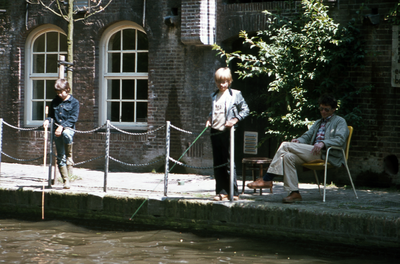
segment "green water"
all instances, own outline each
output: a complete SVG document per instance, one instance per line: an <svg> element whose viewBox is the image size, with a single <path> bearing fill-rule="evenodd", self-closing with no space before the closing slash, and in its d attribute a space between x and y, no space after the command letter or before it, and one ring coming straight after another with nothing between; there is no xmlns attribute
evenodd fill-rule
<svg viewBox="0 0 400 264"><path fill-rule="evenodd" d="M316 248L312 245L287 241L276 241L268 239L256 239L227 237L215 235L185 233L166 230L143 230L139 227L134 231L116 231L99 229L83 226L61 221L40 221L36 222L8 219L0 219L0 263L158 263L275 263L279 264L288 263L312 263L377 264L398 263L393 256L390 258L378 252L371 252L355 253L349 248L336 248L320 245Z"/></svg>

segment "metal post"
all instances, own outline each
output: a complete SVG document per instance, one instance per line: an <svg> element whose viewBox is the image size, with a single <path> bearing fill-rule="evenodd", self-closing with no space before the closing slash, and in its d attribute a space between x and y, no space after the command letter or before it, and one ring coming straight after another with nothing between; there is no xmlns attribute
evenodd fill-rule
<svg viewBox="0 0 400 264"><path fill-rule="evenodd" d="M231 202L233 201L234 183L234 144L234 126L232 126L230 132L230 191L229 198Z"/></svg>
<svg viewBox="0 0 400 264"><path fill-rule="evenodd" d="M50 142L49 157L49 161L48 178L48 188L51 188L51 184L52 178L51 180L52 175L53 157L53 126L54 122L52 118L51 118L49 123L50 127Z"/></svg>
<svg viewBox="0 0 400 264"><path fill-rule="evenodd" d="M60 63L59 65L59 69L58 78L60 79L64 79L65 77L64 78L65 74L65 68L64 64ZM60 55L59 57L59 61L63 61L63 62L65 61L65 57L64 55Z"/></svg>
<svg viewBox="0 0 400 264"><path fill-rule="evenodd" d="M166 124L166 141L165 160L165 167L164 186L164 196L167 196L168 181L169 165L170 146L170 121L167 121Z"/></svg>
<svg viewBox="0 0 400 264"><path fill-rule="evenodd" d="M3 118L0 118L0 176L1 174L1 165L2 149L2 143L3 127Z"/></svg>
<svg viewBox="0 0 400 264"><path fill-rule="evenodd" d="M105 161L104 178L104 184L103 191L106 192L107 190L107 178L109 167L109 156L110 138L110 122L111 121L107 120L106 125L106 142L105 157Z"/></svg>

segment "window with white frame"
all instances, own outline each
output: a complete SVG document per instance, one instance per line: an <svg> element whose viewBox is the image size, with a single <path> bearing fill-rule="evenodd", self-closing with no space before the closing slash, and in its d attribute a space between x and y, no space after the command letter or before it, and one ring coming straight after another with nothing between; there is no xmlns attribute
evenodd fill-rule
<svg viewBox="0 0 400 264"><path fill-rule="evenodd" d="M137 24L130 22L121 22L108 29L104 34L101 47L103 48L101 59L101 64L103 76L101 82L101 95L100 120L102 124L109 119L112 124L122 128L135 129L147 129L148 88L148 43L147 36L142 28Z"/></svg>
<svg viewBox="0 0 400 264"><path fill-rule="evenodd" d="M44 26L34 31L28 38L26 44L26 75L25 110L25 125L30 126L36 126L42 124L45 117L45 107L50 105L51 101L55 98L56 94L54 90L54 86L55 82L58 77L58 59L60 55L66 56L67 52L67 39L62 30L54 26Z"/></svg>

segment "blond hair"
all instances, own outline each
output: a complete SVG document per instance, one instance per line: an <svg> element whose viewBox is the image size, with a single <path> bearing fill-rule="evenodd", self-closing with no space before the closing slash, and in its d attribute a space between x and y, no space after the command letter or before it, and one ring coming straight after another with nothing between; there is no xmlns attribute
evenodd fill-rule
<svg viewBox="0 0 400 264"><path fill-rule="evenodd" d="M219 68L215 73L215 81L216 83L220 83L226 80L227 80L230 86L233 81L231 71L228 67L221 67L223 68Z"/></svg>

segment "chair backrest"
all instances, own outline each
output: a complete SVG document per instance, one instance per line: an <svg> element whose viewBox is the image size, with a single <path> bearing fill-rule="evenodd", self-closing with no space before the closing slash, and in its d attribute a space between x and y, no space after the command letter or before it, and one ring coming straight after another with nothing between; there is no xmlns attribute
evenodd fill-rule
<svg viewBox="0 0 400 264"><path fill-rule="evenodd" d="M351 139L353 132L353 128L352 126L348 126L349 131L349 135L347 139L345 154L346 161L347 159L348 161L349 151L349 150Z"/></svg>

